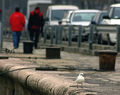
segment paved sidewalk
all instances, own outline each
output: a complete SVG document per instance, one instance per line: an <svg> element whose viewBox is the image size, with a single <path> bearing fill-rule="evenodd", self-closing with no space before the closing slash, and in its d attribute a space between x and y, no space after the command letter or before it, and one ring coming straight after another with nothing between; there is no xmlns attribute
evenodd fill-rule
<svg viewBox="0 0 120 95"><path fill-rule="evenodd" d="M10 63L11 62L15 64L32 66L47 67L54 67L60 69L57 71L44 71L38 70L35 72L46 74L48 74L55 77L60 78L63 80L68 82L69 84L70 82L70 87L72 87L77 89L82 92L77 94L78 95L120 95L120 57L117 56L116 60L116 64L115 71L109 71L103 72L97 71L95 70L99 68L99 57L97 56L90 56L78 54L73 53L61 52L61 59L46 59L45 56L45 49L36 49L33 54L23 54L23 45L21 42L20 47L20 48L15 50L15 53L7 54L8 53L3 53L4 55L9 56L9 59L7 61ZM75 81L76 77L80 72L83 72L85 75L85 81L84 86L82 89L81 87L77 88L76 85ZM12 48L12 43L10 42L3 42L3 48L13 49ZM6 61L7 60L2 60L2 61ZM0 61L1 62L1 59ZM65 69L66 68L68 69Z"/></svg>

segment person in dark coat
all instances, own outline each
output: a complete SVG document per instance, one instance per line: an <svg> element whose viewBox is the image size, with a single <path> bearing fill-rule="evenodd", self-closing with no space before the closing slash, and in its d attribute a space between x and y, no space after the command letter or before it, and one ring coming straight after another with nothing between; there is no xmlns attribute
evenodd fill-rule
<svg viewBox="0 0 120 95"><path fill-rule="evenodd" d="M31 42L32 41L34 41L34 47L37 48L39 39L40 32L41 34L43 31L43 15L40 11L39 7L36 7L35 10L30 12L30 16L28 22L28 29Z"/></svg>

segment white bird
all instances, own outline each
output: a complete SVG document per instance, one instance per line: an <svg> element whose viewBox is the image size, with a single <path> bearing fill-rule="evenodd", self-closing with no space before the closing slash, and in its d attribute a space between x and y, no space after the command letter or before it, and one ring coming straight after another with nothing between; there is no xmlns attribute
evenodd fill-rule
<svg viewBox="0 0 120 95"><path fill-rule="evenodd" d="M85 80L84 75L83 73L80 73L77 77L75 81L76 81L77 85L77 89L78 88L78 84L81 84L81 87L83 87L83 84Z"/></svg>

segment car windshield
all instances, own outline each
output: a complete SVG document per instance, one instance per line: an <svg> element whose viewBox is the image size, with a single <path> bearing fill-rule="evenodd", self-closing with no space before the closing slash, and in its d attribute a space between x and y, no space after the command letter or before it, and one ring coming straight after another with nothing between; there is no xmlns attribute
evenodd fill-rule
<svg viewBox="0 0 120 95"><path fill-rule="evenodd" d="M69 12L67 12L67 14L63 16L63 19L67 19L69 15Z"/></svg>
<svg viewBox="0 0 120 95"><path fill-rule="evenodd" d="M51 20L55 21L59 21L60 20L67 14L69 10L52 10L51 16Z"/></svg>
<svg viewBox="0 0 120 95"><path fill-rule="evenodd" d="M90 22L92 18L93 18L96 13L97 12L91 12L93 13L89 12L80 12L78 13L74 13L72 21L75 22L84 22L89 21Z"/></svg>
<svg viewBox="0 0 120 95"><path fill-rule="evenodd" d="M67 14L62 18L65 19L69 19L72 13L72 11L68 11Z"/></svg>
<svg viewBox="0 0 120 95"><path fill-rule="evenodd" d="M120 7L116 7L115 6L114 11L112 18L120 18Z"/></svg>

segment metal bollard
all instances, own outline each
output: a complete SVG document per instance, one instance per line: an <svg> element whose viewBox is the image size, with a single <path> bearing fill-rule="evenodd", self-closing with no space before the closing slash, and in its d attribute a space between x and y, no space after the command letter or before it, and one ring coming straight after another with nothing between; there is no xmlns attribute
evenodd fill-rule
<svg viewBox="0 0 120 95"><path fill-rule="evenodd" d="M91 24L90 26L90 30L89 41L89 50L92 50L93 48L93 44L92 46L93 42L93 34L95 27L96 26Z"/></svg>
<svg viewBox="0 0 120 95"><path fill-rule="evenodd" d="M80 24L78 34L78 47L81 47L81 42L82 36L83 28Z"/></svg>
<svg viewBox="0 0 120 95"><path fill-rule="evenodd" d="M71 36L72 30L72 26L70 24L69 29L69 35L68 42L68 46L71 46Z"/></svg>
<svg viewBox="0 0 120 95"><path fill-rule="evenodd" d="M45 26L44 29L44 43L46 43L47 36L47 32L48 26Z"/></svg>
<svg viewBox="0 0 120 95"><path fill-rule="evenodd" d="M119 52L120 52L120 26L117 26L117 32L116 37L117 35L117 39L116 46L117 44L116 48L116 51Z"/></svg>

